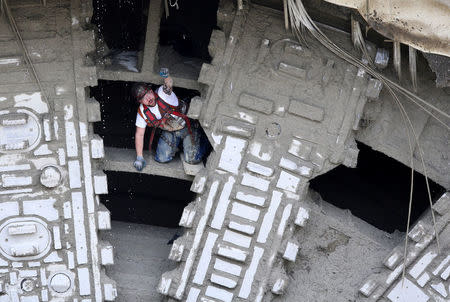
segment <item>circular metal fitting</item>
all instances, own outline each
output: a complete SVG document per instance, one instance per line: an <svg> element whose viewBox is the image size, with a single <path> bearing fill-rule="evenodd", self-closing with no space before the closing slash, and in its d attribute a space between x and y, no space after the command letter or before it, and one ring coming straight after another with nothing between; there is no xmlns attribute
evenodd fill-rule
<svg viewBox="0 0 450 302"><path fill-rule="evenodd" d="M70 277L63 273L56 273L51 279L49 285L52 290L58 293L64 293L68 291L71 287L71 281Z"/></svg>
<svg viewBox="0 0 450 302"><path fill-rule="evenodd" d="M43 169L40 177L40 181L42 185L48 188L53 188L59 185L62 177L60 170L53 166L48 166Z"/></svg>
<svg viewBox="0 0 450 302"><path fill-rule="evenodd" d="M35 285L34 281L32 279L26 278L27 279L23 279L21 283L21 289L26 292L30 292L34 290Z"/></svg>

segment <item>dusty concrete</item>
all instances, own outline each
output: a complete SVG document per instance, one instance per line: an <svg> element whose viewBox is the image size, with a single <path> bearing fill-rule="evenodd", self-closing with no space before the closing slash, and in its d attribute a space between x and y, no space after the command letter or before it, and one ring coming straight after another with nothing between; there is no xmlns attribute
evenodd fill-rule
<svg viewBox="0 0 450 302"><path fill-rule="evenodd" d="M162 67L169 68L170 74L178 78L184 78L197 79L201 69L203 62L201 59L195 58L185 57L179 54L170 46L159 46L158 51L158 55L159 59L158 66Z"/></svg>
<svg viewBox="0 0 450 302"><path fill-rule="evenodd" d="M416 2L412 2L407 0L395 0L388 3L381 0L375 0L368 2L364 0L325 0L328 2L347 7L357 9L370 26L385 36L396 41L409 45L424 52L450 56L450 49L448 43L450 39L450 24L449 20L450 10L449 2L437 0L425 0Z"/></svg>
<svg viewBox="0 0 450 302"><path fill-rule="evenodd" d="M439 87L446 87L450 86L450 57L440 56L440 55L424 53L425 58L427 59L430 65L430 67L436 75L436 86Z"/></svg>
<svg viewBox="0 0 450 302"><path fill-rule="evenodd" d="M181 265L175 270L163 275L158 291L174 298L195 301L201 297L205 299L267 301L286 292L289 278L285 271L297 257L301 257L302 240L295 234L305 232L314 214L304 198L307 191L308 179L326 172L339 164L354 167L358 153L352 135L363 127L360 120L364 115L364 108L369 96L376 99L377 93L372 93L373 84L362 70L354 70L311 40L308 48L290 43L284 31L281 16L269 10L254 7L249 12L237 13L228 37L219 32L212 33L211 48L214 58L211 65L204 64L198 80L208 86L203 108L195 113L213 144L215 151L208 160L207 170L194 179L193 191L200 194L200 198L187 207L181 224L192 230L179 240L169 255ZM323 229L318 222L317 228L323 232L324 240L315 229L309 240L312 244L322 241L320 246L313 249L306 244L304 258L315 260L315 255L325 252L330 267L340 267L343 253L331 255L343 246L355 246L360 244L344 231ZM354 277L338 287L345 299L359 299L353 287L371 271L371 267L359 268L362 263L377 266L377 257L389 250L384 244L376 243L365 246L372 253L364 256L371 259L348 262L343 265L356 269ZM216 263L225 260L234 262L245 274L225 274ZM327 294L314 284L309 293L313 298L319 292L332 300L338 293L331 290ZM436 164L447 171L431 176L439 179L448 174L445 157ZM335 32L332 38L349 47L349 37L341 37ZM394 126L399 120L388 119L399 132L405 129ZM360 251L346 255L362 256ZM412 118L420 124L420 115ZM235 227L237 218L243 226ZM379 233L374 242L381 242ZM279 193L282 203L276 200ZM356 229L366 228L357 224ZM347 229L356 238L355 232Z"/></svg>
<svg viewBox="0 0 450 302"><path fill-rule="evenodd" d="M408 234L408 246L404 240L384 258L382 267L372 272L359 287L359 301L381 301L385 300L394 301L443 301L448 295L448 278L450 274L448 247L450 240L450 233L448 211L450 204L450 193L446 191L433 206L436 224L434 224L430 210L413 226ZM405 266L405 277L402 279L402 271ZM436 237L439 236L439 245Z"/></svg>
<svg viewBox="0 0 450 302"><path fill-rule="evenodd" d="M154 154L152 154L148 151L144 151L144 156L147 162L147 166L143 169L141 173L164 176L169 177L187 180L193 180L193 176L185 174L183 167L182 159L178 156L172 161L168 163L159 163L154 160ZM135 160L136 154L135 150L130 149L110 148L106 147L105 151L106 156L102 166L103 169L109 171L136 172L135 168L130 164Z"/></svg>
<svg viewBox="0 0 450 302"><path fill-rule="evenodd" d="M194 178L193 191L199 193L199 199L187 207L180 223L191 230L176 242L170 254L171 258L181 263L175 271L164 274L158 289L161 293L179 299L195 300L203 296L224 301L241 300L260 301L285 292L288 281L282 267L295 260L301 244L293 234L305 228L314 215L305 200L309 179L326 172L339 164L355 166L358 151L353 136L367 98L365 93L368 88L368 77L365 72L349 66L312 41L308 48L282 39L291 38L284 30L282 16L270 10L254 7L253 9L236 15L227 41L222 32L213 33L210 47L214 57L211 65L203 64L199 80L208 86L200 112L195 113L213 144L214 151L208 160L207 169ZM235 275L220 269L221 260L237 264Z"/></svg>
<svg viewBox="0 0 450 302"><path fill-rule="evenodd" d="M377 229L353 216L348 210L338 209L322 200L317 193L311 192L308 202L314 214L305 228L294 236L301 246L296 264L290 264L287 268L290 284L284 296L272 301L298 301L296 297L301 297L305 301L356 301L355 290L367 276L378 270L380 259L384 258L399 242L403 237L403 233L388 234Z"/></svg>
<svg viewBox="0 0 450 302"><path fill-rule="evenodd" d="M408 122L403 119L399 108L386 90L382 90L379 101L372 101L367 104L365 110L365 122L355 136L360 141L408 166L410 165L410 150L407 132ZM422 149L425 166L429 177L445 188L450 189L450 161L450 150L449 146L450 132L438 122L417 106L406 100L402 99L402 103L410 119L418 137L418 144L411 132L414 154L414 166L417 171L423 173L419 144ZM425 78L423 75L419 75L419 95L444 112L450 112L449 95L442 89L435 88L430 77ZM441 120L446 120L440 116Z"/></svg>
<svg viewBox="0 0 450 302"><path fill-rule="evenodd" d="M354 168L358 154L355 137L406 163L405 138L395 109L382 93L383 102L375 103L374 82L367 73L347 64L312 40L307 46L297 44L284 28L283 16L273 10L257 7L230 15L229 6L221 5L219 21L225 29L213 31L210 48L213 61L202 66L198 80L190 78L175 79L178 86L199 89L203 95L190 114L198 117L214 148L206 167L197 174L191 188L199 197L186 207L180 222L187 232L170 249L169 258L179 264L174 271L164 273L158 285L159 293L179 300L264 301L287 292L286 302L297 298L296 289L314 298L317 291L325 298L367 299L397 301L398 273L403 265L397 246L382 267L382 254L392 247L392 240L344 212L322 205L312 204L307 197L309 180L341 164ZM109 212L99 204L97 195L108 193L106 177L97 161L106 155L101 138L93 135L91 123L99 120L98 104L88 98L87 87L97 85L97 69L86 60L86 54L94 50L93 31L86 30L91 10L90 1L48 1L48 8L42 8L38 2L14 1L14 13L50 102L46 103L25 65L13 36L3 24L0 42L1 55L0 76L0 166L1 172L0 221L0 249L0 289L4 300L35 302L57 298L81 301L113 301L116 295L115 283L104 274L101 266L113 264L112 245L99 241L97 231L110 228ZM435 264L427 268L436 243L428 219L424 226L420 224L408 234L414 242L408 251L405 265L415 264L410 269L412 294L439 300L436 293L445 298L449 266L444 262L440 277L431 277ZM442 134L428 117L407 105L431 161L427 160L432 178L448 187L448 136ZM142 73L113 72L98 68L99 76L108 79L161 82L156 71L159 22L149 22ZM436 207L444 252L450 243L447 233L449 203L445 198ZM431 92L427 83L420 93L448 112L445 95ZM158 21L162 6L160 1L151 1L151 20ZM288 290L289 274L309 286ZM334 32L333 36L351 50L350 38ZM416 265L433 279L430 283L414 273ZM350 272L340 275L344 279L339 286L333 272L341 272L347 268ZM332 268L323 279L325 261ZM344 261L344 256L353 255L358 261ZM133 236L124 231L125 243ZM370 271L377 274L363 281ZM443 253L434 260L444 261Z"/></svg>
<svg viewBox="0 0 450 302"><path fill-rule="evenodd" d="M1 176L0 205L0 300L5 301L60 301L69 299L80 301L113 301L116 294L115 283L101 271L103 265L109 265L113 263L112 246L98 239L98 231L110 228L109 212L96 202L98 195L108 193L105 173L97 169L96 161L104 156L102 139L92 141L93 134L90 125L100 113L94 111L99 108L91 101L85 87L97 84L95 67L86 65L84 59L87 53L94 50L94 33L85 29L92 9L89 1L55 1L47 1L46 8L38 1L9 1L11 15L15 20L43 89L37 85L31 69L24 64L24 55L10 27L5 25L6 11L0 15L0 141L0 172Z"/></svg>
<svg viewBox="0 0 450 302"><path fill-rule="evenodd" d="M380 258L384 258L403 238L402 233L387 234L352 216L350 212L338 209L322 200L318 194L311 191L306 202L314 216L306 227L295 235L295 239L302 244L296 263L286 266L290 284L284 296L272 301L297 301L297 297L301 295L306 301L313 301L319 294L322 301L348 301L355 298L355 290L367 276L374 272L373 268L377 266ZM183 232L179 229L175 229L112 221L112 230L102 234L102 239L110 242L114 246L115 264L107 268L108 275L118 283L118 296L116 301L162 301L162 296L155 291L159 281L159 275L175 266L167 257L172 246L166 244L173 234Z"/></svg>
<svg viewBox="0 0 450 302"><path fill-rule="evenodd" d="M118 285L118 296L116 301L121 302L136 301L134 302L162 301L162 296L155 291L159 281L159 276L165 271L173 268L175 264L166 257L172 247L166 243L172 238L174 234L182 232L178 229L175 229L112 221L112 230L107 232L103 232L102 239L110 242L114 247L114 265L106 269L108 275L116 281Z"/></svg>

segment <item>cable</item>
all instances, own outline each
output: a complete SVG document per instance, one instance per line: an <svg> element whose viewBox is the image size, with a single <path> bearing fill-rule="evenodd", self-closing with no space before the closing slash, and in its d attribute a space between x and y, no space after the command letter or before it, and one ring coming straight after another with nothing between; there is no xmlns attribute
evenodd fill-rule
<svg viewBox="0 0 450 302"><path fill-rule="evenodd" d="M355 47L359 49L363 54L364 57L368 62L371 67L374 67L374 63L368 51L366 43L364 38L363 37L359 22L358 21L354 19L353 15L351 15L351 31L352 41Z"/></svg>
<svg viewBox="0 0 450 302"><path fill-rule="evenodd" d="M3 6L4 8L12 29L17 38L18 42L21 47L24 54L24 58L28 67L30 68L34 78L40 90L45 102L49 108L49 112L53 112L53 104L49 102L49 101L38 75L24 42L13 16L10 10L8 5L7 0L2 0Z"/></svg>
<svg viewBox="0 0 450 302"><path fill-rule="evenodd" d="M410 100L436 119L448 129L450 129L447 125L417 102L425 104L445 117L450 118L449 115L435 107L411 92L377 72L340 48L329 39L315 24L306 11L301 0L288 0L289 11L291 15L292 25L292 29L295 36L301 35L301 27L299 23L306 27L315 38L328 49L351 64L364 69L368 73L381 81L387 88L400 110L403 121L410 128L414 136L415 142L418 148L427 187L427 190L434 230L436 238L438 253L440 253L440 247L434 211L432 205L431 193L429 188L428 175L424 160L423 151L416 132L406 111L393 89L399 91ZM406 265L406 258L410 220L412 205L414 185L414 156L410 133L406 126L410 151L411 173L411 181L406 236L405 241L404 260L402 280L404 280Z"/></svg>
<svg viewBox="0 0 450 302"><path fill-rule="evenodd" d="M450 120L450 115L444 112L438 108L432 105L415 94L384 76L340 48L333 42L316 26L314 22L307 13L301 1L296 2L296 0L288 0L288 7L290 12L291 22L294 26L292 26L293 33L297 38L300 34L300 41L306 41L304 33L304 28L307 28L312 35L327 48L341 58L354 65L363 69L372 76L378 79L382 79L391 85L396 89L421 108L425 109L421 106L419 106L418 102L422 103ZM434 118L450 131L450 127L448 126L434 115L429 114ZM431 112L427 111L425 112L429 113Z"/></svg>

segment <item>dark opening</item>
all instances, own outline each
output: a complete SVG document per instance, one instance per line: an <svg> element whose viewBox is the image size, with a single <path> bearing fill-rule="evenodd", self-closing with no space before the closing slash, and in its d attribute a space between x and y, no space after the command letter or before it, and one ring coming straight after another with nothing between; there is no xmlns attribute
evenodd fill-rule
<svg viewBox="0 0 450 302"><path fill-rule="evenodd" d="M138 104L135 99L131 96L131 88L134 82L111 81L99 80L98 86L91 88L91 95L100 103L102 116L102 120L94 124L94 132L98 134L103 138L105 146L121 148L134 149L134 137L136 126L135 126ZM173 90L178 98L189 103L192 97L200 95L199 91L175 87ZM146 131L144 142L148 144L151 131ZM153 85L154 91L159 86ZM157 136L154 142L154 148L157 141ZM148 148L146 145L144 148Z"/></svg>
<svg viewBox="0 0 450 302"><path fill-rule="evenodd" d="M218 0L168 0L169 8L169 18L163 12L160 25L160 44L158 52L159 60L159 67L169 68L170 74L186 78L197 78L203 63L211 61L211 57L208 51L208 45L212 31L217 25L217 18Z"/></svg>
<svg viewBox="0 0 450 302"><path fill-rule="evenodd" d="M121 0L117 1L99 0L93 0L93 16L90 22L98 27L97 53L97 63L104 64L106 68L113 69L118 69L138 72L140 67L138 63L140 54L144 47L148 15L149 4L149 0ZM103 44L106 44L106 49Z"/></svg>
<svg viewBox="0 0 450 302"><path fill-rule="evenodd" d="M98 27L99 32L101 33L107 45L111 49L136 50L142 49L145 38L149 0L121 0L117 1L99 0L93 0L93 6L94 10L91 22Z"/></svg>
<svg viewBox="0 0 450 302"><path fill-rule="evenodd" d="M380 229L389 232L397 230L406 231L410 186L410 168L391 158L361 143L358 143L359 152L358 165L355 169L340 166L329 172L314 179L310 182L310 187L321 195L324 200L342 209L349 209L353 214ZM411 223L412 225L429 206L429 201L424 176L419 173L414 172L414 188L413 203L411 215ZM446 191L443 187L429 180L433 203Z"/></svg>
<svg viewBox="0 0 450 302"><path fill-rule="evenodd" d="M168 227L177 227L184 208L194 197L194 193L190 192L191 182L183 180L145 174L110 171L105 171L108 177L109 194L101 196L101 200L112 213L112 219L122 221ZM134 82L111 81L100 80L97 87L91 87L91 95L100 103L102 118L100 122L94 123L94 132L102 137L106 147L134 149L135 124L138 104L131 94L131 88ZM174 91L179 98L189 103L191 98L200 94L198 91L174 87ZM144 148L148 149L149 138L151 131L147 131L144 140ZM156 148L158 137L155 137L153 148ZM209 144L205 159L212 148ZM158 85L152 85L155 91Z"/></svg>
<svg viewBox="0 0 450 302"><path fill-rule="evenodd" d="M108 184L109 194L100 197L102 203L111 211L112 219L122 221L168 227L177 227L185 206L194 199L194 193L190 191L191 182L183 180L169 178L138 173L133 173L106 171L108 179Z"/></svg>

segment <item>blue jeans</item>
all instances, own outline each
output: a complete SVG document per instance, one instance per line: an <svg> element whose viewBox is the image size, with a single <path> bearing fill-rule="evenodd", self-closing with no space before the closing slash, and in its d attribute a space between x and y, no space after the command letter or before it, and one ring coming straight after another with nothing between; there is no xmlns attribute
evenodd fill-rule
<svg viewBox="0 0 450 302"><path fill-rule="evenodd" d="M192 133L193 139L191 139L187 127L180 130L171 132L163 130L159 139L156 151L155 160L162 163L168 162L172 160L178 150L179 143L183 142L183 158L186 163L192 164L196 164L202 161L202 158L206 151L206 147L203 142L202 135L199 128L195 127L192 127Z"/></svg>

